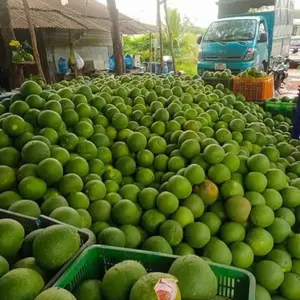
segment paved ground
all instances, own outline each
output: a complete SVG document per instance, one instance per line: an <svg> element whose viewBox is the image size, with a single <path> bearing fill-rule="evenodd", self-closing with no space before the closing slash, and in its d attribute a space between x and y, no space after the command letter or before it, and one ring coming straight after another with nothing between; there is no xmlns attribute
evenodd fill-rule
<svg viewBox="0 0 300 300"><path fill-rule="evenodd" d="M298 92L298 86L300 86L300 70L294 69L290 69L289 74L289 76L286 81L286 84L282 87L285 87L280 91L281 95L278 96L280 97L286 96L293 97L297 96Z"/></svg>

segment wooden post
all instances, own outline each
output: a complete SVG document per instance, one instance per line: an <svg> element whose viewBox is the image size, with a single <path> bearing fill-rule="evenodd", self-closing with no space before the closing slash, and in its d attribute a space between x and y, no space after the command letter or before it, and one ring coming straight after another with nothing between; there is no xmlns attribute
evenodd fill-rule
<svg viewBox="0 0 300 300"><path fill-rule="evenodd" d="M153 50L152 43L152 34L150 31L149 38L149 72L152 73L152 48Z"/></svg>
<svg viewBox="0 0 300 300"><path fill-rule="evenodd" d="M28 23L28 27L30 34L33 51L33 52L39 75L44 82L46 82L42 67L40 57L38 50L38 48L35 30L34 27L31 17L30 13L30 9L27 0L23 0L23 4L26 17Z"/></svg>
<svg viewBox="0 0 300 300"><path fill-rule="evenodd" d="M173 70L175 74L176 72L176 60L174 50L173 39L173 35L171 27L169 22L167 6L167 1L165 0L164 2L164 6L166 22L169 39L169 42L170 50L173 62Z"/></svg>
<svg viewBox="0 0 300 300"><path fill-rule="evenodd" d="M57 63L55 57L55 48L53 42L49 37L49 34L48 37L48 41L50 48L51 55L52 61L52 71L54 72L50 73L52 75L51 79L51 83L52 83L56 82L58 78L57 75L58 74L57 67Z"/></svg>
<svg viewBox="0 0 300 300"><path fill-rule="evenodd" d="M123 60L122 58L123 68L123 73L127 74L125 73L127 73L126 63L125 65L125 60L124 45L124 41L122 33L121 35L122 51L122 56Z"/></svg>
<svg viewBox="0 0 300 300"><path fill-rule="evenodd" d="M53 83L53 81L51 77L52 75L51 62L48 61L48 57L47 55L49 50L49 46L46 33L44 29L37 31L37 37L39 41L39 52L41 57L41 61L44 72L44 75L48 83Z"/></svg>
<svg viewBox="0 0 300 300"><path fill-rule="evenodd" d="M12 25L10 11L7 0L0 0L0 24L3 41L4 43L5 55L3 60L5 69L9 74L9 81L10 89L16 88L21 85L22 76L19 76L23 74L19 74L16 65L13 64L12 57L12 51L9 45L11 41L16 39Z"/></svg>
<svg viewBox="0 0 300 300"><path fill-rule="evenodd" d="M160 49L160 58L161 68L161 72L163 72L164 65L163 54L163 38L162 27L161 16L160 7L161 3L160 0L157 0L157 22L159 30Z"/></svg>
<svg viewBox="0 0 300 300"><path fill-rule="evenodd" d="M119 27L119 20L118 11L116 5L115 0L107 0L107 6L111 23L111 33L113 45L113 53L115 61L115 74L117 75L121 75L123 74L124 66L123 49L120 32Z"/></svg>

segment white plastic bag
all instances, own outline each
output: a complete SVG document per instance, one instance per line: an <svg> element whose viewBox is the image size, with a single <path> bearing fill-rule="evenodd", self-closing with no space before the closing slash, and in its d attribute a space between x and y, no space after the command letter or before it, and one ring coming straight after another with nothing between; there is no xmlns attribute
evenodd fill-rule
<svg viewBox="0 0 300 300"><path fill-rule="evenodd" d="M75 51L75 56L76 66L78 70L81 70L84 66L84 61L80 55L76 52Z"/></svg>

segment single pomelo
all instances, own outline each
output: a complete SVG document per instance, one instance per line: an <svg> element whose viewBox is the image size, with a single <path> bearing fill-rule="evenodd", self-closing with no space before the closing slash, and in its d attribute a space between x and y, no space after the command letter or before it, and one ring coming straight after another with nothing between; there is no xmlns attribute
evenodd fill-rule
<svg viewBox="0 0 300 300"><path fill-rule="evenodd" d="M225 209L228 216L231 220L240 223L247 221L251 211L251 205L249 201L245 198L241 197L232 197L225 202Z"/></svg>
<svg viewBox="0 0 300 300"><path fill-rule="evenodd" d="M70 292L65 289L60 288L56 287L52 287L44 291L35 298L34 300L47 300L51 299L62 300L71 300L84 299L82 298L75 298ZM86 297L90 296L88 295L90 294L86 294ZM84 298L87 299L89 298ZM91 292L90 290L89 292Z"/></svg>
<svg viewBox="0 0 300 300"><path fill-rule="evenodd" d="M130 300L157 300L159 295L161 296L163 292L164 291L160 290L159 291L155 289L156 285L164 279L167 284L169 279L170 280L170 284L174 287L174 291L176 296L175 300L181 300L181 297L179 289L176 283L177 283L177 279L171 275L170 274L154 272L155 273L150 273L140 278L134 285L130 293Z"/></svg>
<svg viewBox="0 0 300 300"><path fill-rule="evenodd" d="M143 266L139 263L135 261L124 261L115 265L106 272L103 279L102 284L102 293L107 300L113 300L118 299L123 300L127 300L130 294L131 290L134 285L139 279L147 274L147 272Z"/></svg>
<svg viewBox="0 0 300 300"><path fill-rule="evenodd" d="M204 248L203 252L204 256L209 258L212 261L216 263L227 265L231 265L232 261L232 255L230 250L226 244L222 241L215 237L214 236Z"/></svg>
<svg viewBox="0 0 300 300"><path fill-rule="evenodd" d="M69 260L78 250L80 246L80 239L79 235L76 230L68 226L64 225L54 225L46 228L41 232L37 235L33 243L33 254L36 259L38 264L45 270L57 270Z"/></svg>
<svg viewBox="0 0 300 300"><path fill-rule="evenodd" d="M178 285L183 299L197 299L202 300L209 299L217 295L217 289L218 285L216 276L215 275L208 264L201 258L197 256L193 255L187 255L187 256L176 259L170 268L169 273L178 279Z"/></svg>
<svg viewBox="0 0 300 300"><path fill-rule="evenodd" d="M219 193L218 187L211 181L209 180L204 180L203 183L198 186L195 186L194 189L194 193L196 194L203 200L204 204L208 205L212 204L218 199Z"/></svg>
<svg viewBox="0 0 300 300"><path fill-rule="evenodd" d="M101 290L101 282L98 280L85 280L79 284L73 292L73 293L76 298L76 300L94 300L92 299L100 300L102 299Z"/></svg>
<svg viewBox="0 0 300 300"><path fill-rule="evenodd" d="M34 299L40 293L44 286L44 281L42 277L35 271L31 269L25 268L15 269L10 271L0 278L0 288L3 295L0 297L4 300L19 299Z"/></svg>

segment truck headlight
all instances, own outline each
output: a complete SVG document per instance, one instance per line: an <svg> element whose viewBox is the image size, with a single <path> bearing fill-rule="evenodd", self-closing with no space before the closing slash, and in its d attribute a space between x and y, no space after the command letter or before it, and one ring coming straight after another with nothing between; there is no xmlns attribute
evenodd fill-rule
<svg viewBox="0 0 300 300"><path fill-rule="evenodd" d="M245 54L244 60L249 61L254 60L255 56L255 49L253 48L248 48L247 51L246 56Z"/></svg>

